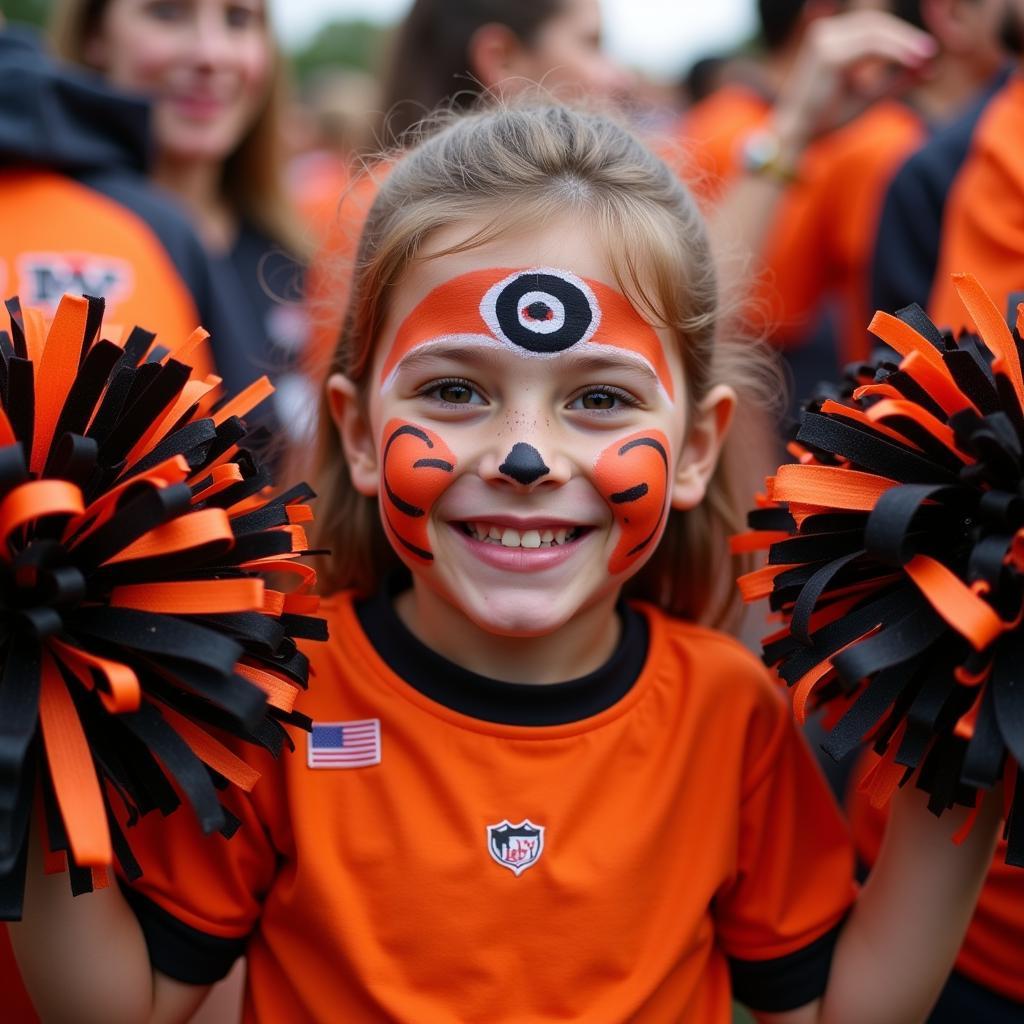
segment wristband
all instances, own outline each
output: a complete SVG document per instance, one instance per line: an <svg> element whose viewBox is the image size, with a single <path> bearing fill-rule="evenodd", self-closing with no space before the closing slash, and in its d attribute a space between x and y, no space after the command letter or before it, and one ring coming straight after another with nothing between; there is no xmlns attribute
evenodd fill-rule
<svg viewBox="0 0 1024 1024"><path fill-rule="evenodd" d="M755 176L768 178L784 185L793 184L799 180L799 174L796 166L783 158L781 143L777 135L762 130L748 135L742 145L740 153L741 168L745 173Z"/></svg>

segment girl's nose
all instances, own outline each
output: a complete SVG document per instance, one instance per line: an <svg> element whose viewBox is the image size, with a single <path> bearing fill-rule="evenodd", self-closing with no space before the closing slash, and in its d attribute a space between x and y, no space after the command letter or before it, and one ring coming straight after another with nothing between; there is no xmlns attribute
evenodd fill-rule
<svg viewBox="0 0 1024 1024"><path fill-rule="evenodd" d="M536 448L527 443L516 442L499 467L499 472L518 483L525 485L530 485L551 471Z"/></svg>
<svg viewBox="0 0 1024 1024"><path fill-rule="evenodd" d="M547 484L564 484L572 475L571 465L565 457L550 453L544 454L535 446L526 442L516 442L506 451L496 450L485 455L480 465L480 474L489 481L501 481L528 489Z"/></svg>

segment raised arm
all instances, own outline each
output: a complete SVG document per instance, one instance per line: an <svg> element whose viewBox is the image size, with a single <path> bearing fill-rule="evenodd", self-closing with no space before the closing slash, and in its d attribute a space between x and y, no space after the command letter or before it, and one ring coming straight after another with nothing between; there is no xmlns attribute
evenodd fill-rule
<svg viewBox="0 0 1024 1024"><path fill-rule="evenodd" d="M89 894L72 897L66 874L44 875L40 840L34 833L30 847L23 920L9 925L11 940L24 981L39 1015L48 1024L143 1024L170 1024L187 1020L205 996L209 986L193 986L174 981L152 969L143 935L135 915L116 884Z"/></svg>
<svg viewBox="0 0 1024 1024"><path fill-rule="evenodd" d="M794 67L777 100L767 126L758 135L764 164L736 178L709 219L712 237L723 267L724 288L735 288L749 272L746 255L760 252L773 224L780 201L786 189L799 179L801 159L807 146L820 135L849 121L878 99L899 89L924 67L937 50L932 37L886 12L861 10L820 19L810 27Z"/></svg>
<svg viewBox="0 0 1024 1024"><path fill-rule="evenodd" d="M766 1024L908 1024L925 1020L948 978L970 920L995 849L1002 812L1002 791L987 794L971 833L960 846L950 840L964 822L966 812L948 812L936 819L926 808L924 794L909 786L897 792L880 856L838 940L824 997L791 1013L757 1015Z"/></svg>

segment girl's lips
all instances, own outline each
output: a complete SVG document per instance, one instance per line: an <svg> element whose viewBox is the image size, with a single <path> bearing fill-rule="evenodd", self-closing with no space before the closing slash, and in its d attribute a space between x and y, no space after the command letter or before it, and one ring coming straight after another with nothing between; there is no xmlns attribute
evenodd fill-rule
<svg viewBox="0 0 1024 1024"><path fill-rule="evenodd" d="M575 539L556 546L532 548L514 547L505 547L499 544L481 541L469 535L457 524L449 524L460 542L466 546L470 553L486 564L499 569L522 572L532 572L541 571L561 564L574 555L586 541L592 530Z"/></svg>

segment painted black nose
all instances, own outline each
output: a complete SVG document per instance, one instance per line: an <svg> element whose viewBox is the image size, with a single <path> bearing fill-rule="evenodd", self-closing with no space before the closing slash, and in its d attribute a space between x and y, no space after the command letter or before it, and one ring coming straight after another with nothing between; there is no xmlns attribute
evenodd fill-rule
<svg viewBox="0 0 1024 1024"><path fill-rule="evenodd" d="M527 443L515 443L503 462L499 467L499 471L517 482L526 485L530 484L550 472L537 449Z"/></svg>

